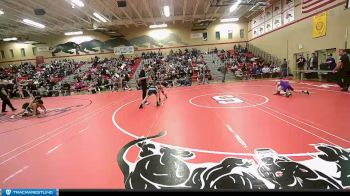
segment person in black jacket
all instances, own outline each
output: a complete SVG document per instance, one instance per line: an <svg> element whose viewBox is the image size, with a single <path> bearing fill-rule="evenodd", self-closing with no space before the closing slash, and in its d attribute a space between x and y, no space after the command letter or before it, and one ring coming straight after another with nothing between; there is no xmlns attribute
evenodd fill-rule
<svg viewBox="0 0 350 196"><path fill-rule="evenodd" d="M2 101L2 113L8 112L6 110L6 106L8 105L12 110L13 111L17 110L15 109L10 101L8 92L7 91L8 82L9 81L5 80L0 84L0 97Z"/></svg>
<svg viewBox="0 0 350 196"><path fill-rule="evenodd" d="M340 91L348 91L349 85L349 81L346 81L346 76L349 76L350 68L350 62L349 57L345 51L346 50L339 50L340 60L337 65L333 70L333 72L334 74L337 70L337 81L338 85L343 89Z"/></svg>
<svg viewBox="0 0 350 196"><path fill-rule="evenodd" d="M140 72L139 75L138 82L141 87L142 91L142 100L144 100L146 96L147 90L147 83L148 77L147 72L149 69L149 65L147 64L145 64L143 68Z"/></svg>

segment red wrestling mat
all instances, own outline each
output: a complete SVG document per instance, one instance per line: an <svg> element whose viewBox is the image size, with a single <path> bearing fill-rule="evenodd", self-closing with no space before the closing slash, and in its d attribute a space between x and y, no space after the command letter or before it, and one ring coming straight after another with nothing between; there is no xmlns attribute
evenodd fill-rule
<svg viewBox="0 0 350 196"><path fill-rule="evenodd" d="M150 104L140 111L139 107L141 92L127 92L52 98L43 98L49 111L46 117L11 120L8 115L0 117L0 188L49 188L72 189L159 189L163 188L192 189L300 189L305 188L309 189L346 188L350 185L350 157L349 153L350 143L349 124L347 120L350 113L350 94L340 92L336 86L308 82L291 84L297 89L308 89L311 94L307 95L294 93L290 98L273 95L274 81L254 81L229 84L219 84L181 88L166 89L169 99L165 100L160 107L155 107L155 98L151 97ZM15 101L18 109L24 101Z"/></svg>

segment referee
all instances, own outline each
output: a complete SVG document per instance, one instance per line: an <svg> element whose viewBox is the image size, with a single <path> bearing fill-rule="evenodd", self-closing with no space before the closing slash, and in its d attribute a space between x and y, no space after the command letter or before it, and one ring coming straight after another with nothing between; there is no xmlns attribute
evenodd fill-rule
<svg viewBox="0 0 350 196"><path fill-rule="evenodd" d="M140 71L138 81L141 87L142 91L142 100L144 100L146 96L147 90L147 82L148 76L146 74L147 70L148 72L149 66L150 65L146 64L142 67L144 68Z"/></svg>
<svg viewBox="0 0 350 196"><path fill-rule="evenodd" d="M0 84L0 98L2 101L2 113L8 112L6 110L6 105L8 105L12 110L13 111L17 110L12 106L12 105L10 101L9 95L7 91L8 82L7 80L3 80L2 84Z"/></svg>
<svg viewBox="0 0 350 196"><path fill-rule="evenodd" d="M339 49L340 60L337 65L333 71L334 74L337 69L337 81L338 85L343 89L340 91L344 91L344 92L348 91L349 85L349 80L348 82L346 78L349 77L348 75L350 71L350 61L348 56L345 51L345 50Z"/></svg>

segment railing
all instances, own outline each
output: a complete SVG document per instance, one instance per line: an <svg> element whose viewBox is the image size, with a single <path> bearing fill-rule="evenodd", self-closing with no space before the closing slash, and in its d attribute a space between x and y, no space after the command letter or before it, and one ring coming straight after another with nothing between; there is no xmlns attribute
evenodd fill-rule
<svg viewBox="0 0 350 196"><path fill-rule="evenodd" d="M267 52L257 47L250 44L247 44L247 48L249 52L251 52L257 56L264 59L265 61L270 62L275 65L279 65L280 66L282 64L283 60L275 56L274 56Z"/></svg>

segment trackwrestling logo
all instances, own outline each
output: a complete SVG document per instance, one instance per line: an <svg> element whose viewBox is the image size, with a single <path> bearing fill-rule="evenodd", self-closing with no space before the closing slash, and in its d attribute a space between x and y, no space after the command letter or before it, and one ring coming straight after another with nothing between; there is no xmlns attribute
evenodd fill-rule
<svg viewBox="0 0 350 196"><path fill-rule="evenodd" d="M49 196L58 196L59 192L57 189L7 189L5 190L6 189L2 190L2 195L13 196L24 195L29 196L27 195L32 196L42 195Z"/></svg>
<svg viewBox="0 0 350 196"><path fill-rule="evenodd" d="M144 138L137 139L126 144L119 152L117 156L117 162L124 176L125 189L149 190L156 189L234 189L242 190L261 189L341 189L350 188L350 155L349 151L338 146L334 146L326 144L313 145L318 152L311 155L307 155L305 160L301 161L295 161L286 156L280 155L273 150L267 148L255 149L253 159L233 157L225 157L219 162L211 162L199 163L192 161L195 157L195 153L190 151L165 147L149 140L165 136L167 132L162 132L157 135ZM126 158L130 149L136 146L140 149L138 156L135 162L129 162Z"/></svg>

